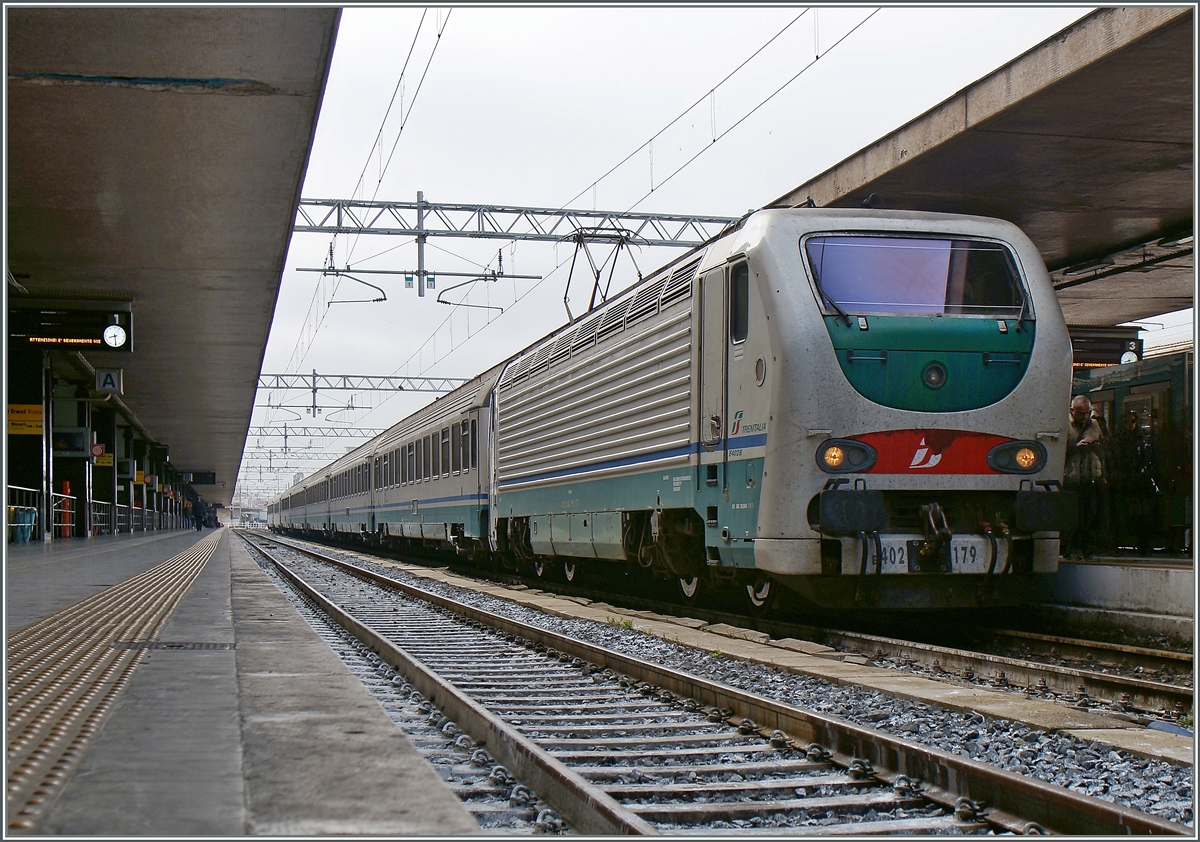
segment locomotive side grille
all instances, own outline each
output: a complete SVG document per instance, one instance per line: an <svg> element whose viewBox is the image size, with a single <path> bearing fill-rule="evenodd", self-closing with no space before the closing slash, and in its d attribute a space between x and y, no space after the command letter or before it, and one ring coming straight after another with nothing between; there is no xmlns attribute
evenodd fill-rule
<svg viewBox="0 0 1200 842"><path fill-rule="evenodd" d="M554 344L553 349L548 360L548 366L552 367L563 360L568 359L570 355L572 333L568 333L562 335Z"/></svg>
<svg viewBox="0 0 1200 842"><path fill-rule="evenodd" d="M550 481L564 473L610 469L637 472L644 460L687 460L686 447L690 439L691 388L690 383L691 347L690 311L683 309L675 313L644 319L636 331L626 330L617 342L612 339L555 368L552 380L532 379L509 390L501 400L497 451L499 483ZM556 399L545 401L546 390L552 388Z"/></svg>
<svg viewBox="0 0 1200 842"><path fill-rule="evenodd" d="M610 336L623 330L625 316L630 307L630 301L607 308L597 332L596 342L598 343Z"/></svg>
<svg viewBox="0 0 1200 842"><path fill-rule="evenodd" d="M697 257L686 265L676 270L667 278L653 283L648 281L638 287L639 291L632 297L626 295L608 302L576 327L551 337L542 345L530 350L506 371L500 385L500 392L506 393L518 384L538 376L566 360L586 351L591 347L610 340L636 324L651 318L674 304L691 297L691 286L702 257Z"/></svg>
<svg viewBox="0 0 1200 842"><path fill-rule="evenodd" d="M626 321L626 326L630 326L641 320L657 313L659 305L659 299L665 286L665 280L647 288L638 294L629 309Z"/></svg>
<svg viewBox="0 0 1200 842"><path fill-rule="evenodd" d="M665 309L678 301L685 300L691 296L692 283L701 261L699 257L674 272L668 280L663 291L661 302L661 308Z"/></svg>

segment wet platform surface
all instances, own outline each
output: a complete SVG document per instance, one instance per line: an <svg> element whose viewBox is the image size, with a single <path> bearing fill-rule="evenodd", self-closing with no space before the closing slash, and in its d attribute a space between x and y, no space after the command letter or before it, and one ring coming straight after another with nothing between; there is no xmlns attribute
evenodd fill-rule
<svg viewBox="0 0 1200 842"><path fill-rule="evenodd" d="M479 832L475 821L367 691L295 611L231 532L223 529L215 549L154 639L173 648L148 650L54 800L29 832L60 835L147 836L302 835L456 835ZM213 533L207 530L104 538L29 547L8 555L8 634L189 550Z"/></svg>

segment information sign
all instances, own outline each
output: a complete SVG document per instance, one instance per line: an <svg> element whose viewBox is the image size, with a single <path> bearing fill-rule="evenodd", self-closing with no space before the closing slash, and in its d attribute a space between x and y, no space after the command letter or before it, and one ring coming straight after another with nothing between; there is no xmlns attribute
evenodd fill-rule
<svg viewBox="0 0 1200 842"><path fill-rule="evenodd" d="M41 435L43 431L43 408L41 404L28 405L24 404L8 404L8 421L7 432L12 435Z"/></svg>

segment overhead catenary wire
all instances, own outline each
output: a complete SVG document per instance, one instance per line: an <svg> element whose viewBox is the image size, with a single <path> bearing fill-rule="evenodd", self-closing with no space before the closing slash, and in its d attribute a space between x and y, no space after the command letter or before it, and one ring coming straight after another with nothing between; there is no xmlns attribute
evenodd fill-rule
<svg viewBox="0 0 1200 842"><path fill-rule="evenodd" d="M298 338L285 370L289 372L303 364L312 346L311 342L322 327L329 307L319 307L321 290L326 280L320 277ZM384 131L402 86L419 39L428 8L422 14L381 124L352 194L357 196L364 183L367 171L377 148L382 152ZM384 176L394 157L399 140L407 124L449 21L449 12L436 33L436 40L424 67L416 90L401 117L401 124L386 163L381 168L371 200L376 198ZM309 323L314 317L316 322L311 331L311 340L301 353ZM330 301L335 297L340 286L341 278L336 277L329 295ZM347 262L357 244L360 233L347 251ZM337 238L335 234L331 241L331 250Z"/></svg>
<svg viewBox="0 0 1200 842"><path fill-rule="evenodd" d="M640 145L627 155L623 159L562 205L560 211L566 208L590 190L594 193L600 182L612 174L644 149L652 147L654 140L659 137L674 126L695 108L707 100L714 101L716 91L728 82L807 14L810 9L805 9L780 29L706 92L674 118L667 123L646 141ZM433 338L446 324L453 317L453 312L434 328L429 337L418 348L396 371L407 365L429 345L433 342ZM538 288L546 280L555 274L562 265L560 262L546 277L534 284L524 293L519 296L515 296L513 301L505 312L510 312L512 308L529 294ZM714 144L722 137L728 134L728 130L717 137L715 127L715 109L711 115L714 136L712 140ZM477 335L477 331L468 335L467 339ZM483 327L489 326L495 319L489 321ZM794 76L785 86L796 80ZM765 103L760 103L755 110ZM435 358L434 365L439 360ZM678 174L678 170L671 176ZM644 201L644 197L637 202Z"/></svg>
<svg viewBox="0 0 1200 842"><path fill-rule="evenodd" d="M814 58L796 73L745 113L726 129L718 133L716 129L715 99L717 91L792 27L809 11L816 11L807 8L790 21L724 77L676 117L667 123L650 138L565 203L563 209L591 190L595 197L597 185L641 152L698 106L708 101L712 133L711 141L668 175L655 183L652 190L636 200L626 211L631 211L692 164L708 149L727 136L796 81L822 57L838 47L881 10L877 8L822 52L816 52ZM427 371L499 319L491 316L474 331L468 329L467 336L458 344L453 343L439 356L436 349L436 337L452 320L455 313L451 312L433 330L420 346L394 370L393 374L398 373L417 359L420 373ZM511 312L516 305L532 294L557 274L564 264L560 262L545 276L513 299L505 312ZM385 404L392 396L390 395L374 407L361 407L368 415ZM432 345L433 360L427 364L419 360ZM819 50L819 43L814 19L814 50ZM392 150L393 155L399 140L399 134ZM462 258L444 249L439 249L453 256ZM465 301L470 290L468 289L461 300ZM385 253L399 247L395 246L380 253ZM433 54L426 66L426 73ZM393 159L389 154L388 163Z"/></svg>
<svg viewBox="0 0 1200 842"><path fill-rule="evenodd" d="M788 87L815 65L822 55L827 55L878 13L881 9L877 8L835 42L822 54L818 54L794 75L737 120L713 140L714 144L734 130ZM711 148L711 144L703 147L674 171L650 190L626 209L627 214L653 194L656 189L660 188L672 179Z"/></svg>
<svg viewBox="0 0 1200 842"><path fill-rule="evenodd" d="M686 168L719 141L726 137L754 114L776 97L814 66L821 57L827 55L844 42L879 12L881 8L876 8L824 51L818 54L794 75L756 104L727 128L715 136L711 143L707 144L664 179L658 182L652 190L636 200L625 212L631 211ZM727 75L715 86L646 142L641 145L589 186L564 204L564 208L577 199L641 151L649 147L656 138L676 123L719 88L798 21L808 11L807 9L790 22ZM560 262L553 270L515 299L504 312L510 314L517 304L553 276L564 265ZM432 331L430 336L396 371L408 364L433 342L433 338L451 318L451 313ZM460 344L439 358L435 356L432 366L446 357ZM502 317L498 316L486 323L480 330L484 329ZM479 330L469 334L466 341L477 335ZM418 373L424 373L428 368L421 368Z"/></svg>

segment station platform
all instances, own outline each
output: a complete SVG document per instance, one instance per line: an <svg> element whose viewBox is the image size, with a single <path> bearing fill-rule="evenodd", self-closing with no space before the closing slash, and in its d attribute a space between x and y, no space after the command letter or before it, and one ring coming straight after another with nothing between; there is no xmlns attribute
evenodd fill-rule
<svg viewBox="0 0 1200 842"><path fill-rule="evenodd" d="M191 836L264 835L460 835L480 833L478 824L362 685L309 627L228 529L115 536L7 548L8 835Z"/></svg>
<svg viewBox="0 0 1200 842"><path fill-rule="evenodd" d="M1040 594L1041 612L1061 619L1072 627L1089 627L1128 630L1188 643L1193 643L1196 585L1193 557L1166 554L1158 556L1093 556L1086 559L1061 559L1056 574L1047 578Z"/></svg>

